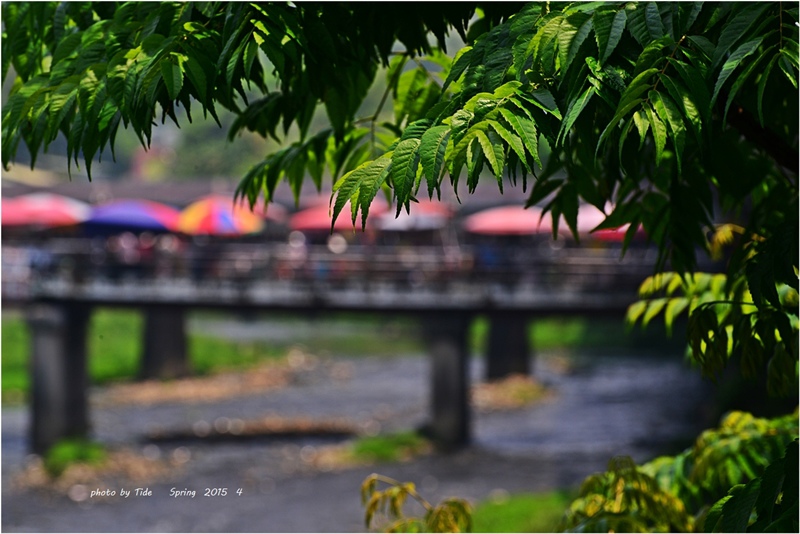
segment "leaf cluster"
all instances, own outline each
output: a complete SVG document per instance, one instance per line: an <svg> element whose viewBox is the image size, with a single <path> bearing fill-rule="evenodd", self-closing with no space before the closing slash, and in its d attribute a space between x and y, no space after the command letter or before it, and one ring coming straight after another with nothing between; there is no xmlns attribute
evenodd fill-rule
<svg viewBox="0 0 800 534"><path fill-rule="evenodd" d="M689 531L691 527L691 518L680 500L670 493L661 489L655 479L641 471L629 457L616 457L609 462L608 471L591 475L582 484L579 497L571 505L562 521L561 528L568 532L682 532Z"/></svg>
<svg viewBox="0 0 800 534"><path fill-rule="evenodd" d="M727 532L744 532L744 528L731 528L731 521L749 520L754 502L739 496L723 512L722 507L730 498L729 491L737 494L747 486L746 495L753 496L764 485L765 490L759 500L759 518L765 523L779 517L786 521L785 511L796 505L796 486L793 498L790 490L784 490L783 498L777 488L787 488L797 476L796 465L784 459L784 452L794 444L796 455L799 413L795 413L775 419L762 419L743 412L732 412L722 419L719 427L702 432L692 447L673 457L663 456L638 467L627 457L615 458L610 462L608 471L590 476L584 481L579 498L575 500L565 514L560 527L569 531L613 531L639 532L660 531L689 532L717 525L721 514L729 514L729 519L720 528ZM773 507L783 500L786 505L773 511Z"/></svg>
<svg viewBox="0 0 800 534"><path fill-rule="evenodd" d="M107 4L103 2L43 3L10 2L3 5L2 73L4 81L12 66L16 76L3 112L3 163L6 167L24 140L35 162L37 154L61 132L67 138L69 158L77 163L81 154L90 173L92 159L113 143L120 124L132 128L147 147L158 111L178 124L175 107L184 106L190 121L193 102L218 122L217 105L239 114L230 132L231 139L243 128L276 138L279 125L286 133L294 123L304 139L317 104L323 104L338 142L342 140L381 63L387 64L395 42L400 41L412 55L441 49L450 27L466 37L467 25L477 5L450 4L437 7L421 6L413 15L402 5L322 3L181 3L175 2ZM488 20L496 21L509 14L507 5L484 8ZM428 31L435 35L438 46L430 45ZM252 90L264 96L250 102Z"/></svg>
<svg viewBox="0 0 800 534"><path fill-rule="evenodd" d="M730 279L726 274L695 273L683 276L675 272L663 272L648 278L641 284L639 291L640 300L632 304L627 311L626 320L631 327L638 323L643 327L661 313L668 331L680 315L688 311L688 337L691 359L699 365L705 375L715 378L733 358L739 362L744 378L765 378L768 390L773 396L784 397L796 394L798 381L797 359L798 355L798 291L785 283L772 287L773 298L761 298L761 305L756 304L757 293L744 277Z"/></svg>
<svg viewBox="0 0 800 534"><path fill-rule="evenodd" d="M796 121L784 115L796 102L797 30L797 8L771 3L618 3L528 4L459 53L444 86L458 82L459 90L444 93L441 103L431 108L426 121L409 124L403 133L403 151L379 157L392 159L391 185L398 205L408 206L423 175L431 191L436 189L446 171L454 188L466 168L468 190L473 191L484 169L494 176L502 190L504 170L513 178L540 170L527 203L547 201L545 209L553 214L555 232L562 217L575 234L580 199L603 209L610 200L616 205L602 228L630 223L629 241L641 225L662 252L660 265L669 258L679 271L694 267L696 249L707 249L703 228L711 227L715 188L725 204L736 206L753 190L736 183L720 157L733 149L743 153L751 166L761 164L764 172L757 175L766 192L785 182L780 165L797 174ZM731 128L738 130L735 139L719 135ZM769 147L758 134L771 133ZM357 181L358 172L343 179ZM796 197L795 182L789 184Z"/></svg>
<svg viewBox="0 0 800 534"><path fill-rule="evenodd" d="M413 483L403 483L382 475L372 474L363 481L361 489L362 503L365 507L365 520L367 528L371 528L378 513L385 516L392 522L385 528L385 532L471 532L472 526L471 506L465 501L457 498L446 499L434 506L418 494ZM423 517L405 516L402 510L408 497L417 501L425 511ZM379 481L389 486L383 490L377 489Z"/></svg>

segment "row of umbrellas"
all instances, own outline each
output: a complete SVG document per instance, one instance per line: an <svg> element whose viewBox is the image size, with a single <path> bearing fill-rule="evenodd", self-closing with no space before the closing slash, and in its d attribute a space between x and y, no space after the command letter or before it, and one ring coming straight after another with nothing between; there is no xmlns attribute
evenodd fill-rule
<svg viewBox="0 0 800 534"><path fill-rule="evenodd" d="M82 224L88 227L117 229L180 232L192 235L242 235L260 232L268 220L289 225L290 230L307 231L331 231L331 211L327 201L320 201L290 216L281 205L271 204L268 210L260 209L252 211L245 204L234 204L229 196L211 195L197 200L182 210L159 202L137 199L122 199L95 206L61 195L49 193L34 193L9 199L2 198L2 226L21 226L32 225L48 227ZM464 229L472 234L493 235L531 235L552 233L551 217L543 216L541 208L533 207L527 209L514 205L487 209L466 217L463 222ZM444 227L454 212L446 204L429 201L421 201L413 205L410 213L403 211L397 216L384 200L379 198L371 205L369 222L384 231L433 230ZM593 206L581 206L578 217L578 233L588 234L605 219L605 214ZM610 241L621 241L628 227L624 226L617 229L593 232L595 238ZM347 206L332 227L337 231L351 231L353 227Z"/></svg>
<svg viewBox="0 0 800 534"><path fill-rule="evenodd" d="M199 199L181 210L160 202L138 199L122 199L94 206L65 196L49 193L35 193L8 199L2 198L2 226L26 226L55 227L81 224L91 228L115 228L128 230L181 232L192 235L206 234L213 235L241 235L259 232L264 228L265 220L285 220L285 213L280 206L271 206L268 214L264 211L251 212L245 205L234 205L230 198L220 195L212 195Z"/></svg>

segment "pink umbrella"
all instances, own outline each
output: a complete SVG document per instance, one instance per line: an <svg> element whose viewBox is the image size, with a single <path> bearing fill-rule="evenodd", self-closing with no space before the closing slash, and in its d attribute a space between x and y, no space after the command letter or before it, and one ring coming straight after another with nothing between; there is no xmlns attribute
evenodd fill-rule
<svg viewBox="0 0 800 534"><path fill-rule="evenodd" d="M82 222L90 216L91 208L88 204L65 196L49 193L34 193L24 195L11 199L3 199L2 208L2 226L37 226L52 227L73 225Z"/></svg>
<svg viewBox="0 0 800 534"><path fill-rule="evenodd" d="M290 217L289 222L290 229L298 231L325 231L330 232L333 211L331 207L327 204L317 204L297 212ZM340 232L351 231L355 229L361 229L361 217L360 210L354 227L351 217L350 205L349 201L344 207L342 211L337 218L335 223L333 229ZM386 212L388 208L385 203L377 199L370 206L370 215L367 225L372 217Z"/></svg>
<svg viewBox="0 0 800 534"><path fill-rule="evenodd" d="M465 230L471 233L486 235L523 235L546 234L552 231L551 219L549 214L542 218L542 210L537 207L524 208L520 205L511 205L487 209L466 217L463 224Z"/></svg>

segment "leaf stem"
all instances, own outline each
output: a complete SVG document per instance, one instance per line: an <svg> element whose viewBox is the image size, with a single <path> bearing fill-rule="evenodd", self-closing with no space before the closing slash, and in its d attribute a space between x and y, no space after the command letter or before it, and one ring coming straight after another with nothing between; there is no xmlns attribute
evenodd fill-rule
<svg viewBox="0 0 800 534"><path fill-rule="evenodd" d="M399 79L402 69L403 68L398 68L393 74L393 75L382 95L381 99L373 116L369 120L371 121L370 132L370 141L374 148L375 140L375 124L384 106L390 92ZM405 57L409 55L407 51L401 54L401 55Z"/></svg>
<svg viewBox="0 0 800 534"><path fill-rule="evenodd" d="M659 84L661 80L661 78L664 74L670 63L670 60L674 58L683 41L686 39L686 35L683 35L676 45L669 57L667 59L663 68L659 73L658 79L653 87L653 91L656 91Z"/></svg>

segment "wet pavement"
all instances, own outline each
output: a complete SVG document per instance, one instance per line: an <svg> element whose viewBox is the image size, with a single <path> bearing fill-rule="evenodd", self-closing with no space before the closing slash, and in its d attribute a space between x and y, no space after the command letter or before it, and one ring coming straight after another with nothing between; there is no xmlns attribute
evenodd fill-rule
<svg viewBox="0 0 800 534"><path fill-rule="evenodd" d="M534 374L555 393L544 402L520 410L474 414L472 447L452 455L433 454L404 463L384 464L327 472L306 468L294 460L321 443L319 438L279 438L239 442L160 443L157 450L141 438L157 429L190 428L201 420L210 424L223 418L249 419L270 416L347 420L369 432L388 432L422 426L427 418L429 380L428 360L419 356L325 360L325 371L304 373L304 380L287 388L212 403L129 406L104 404L102 388L92 391L94 438L113 446L131 446L167 457L180 449L189 461L167 479L146 485L153 496L75 501L64 495L38 491L11 491L9 481L26 461L27 412L22 409L2 409L2 531L10 532L364 532L359 490L363 480L373 471L414 484L432 502L454 495L476 502L499 492L541 491L578 485L590 473L604 469L610 457L624 453L641 462L683 446L703 428L709 386L678 357L593 354L573 359L571 371L563 371L563 358L543 354L538 358ZM470 371L475 381L481 377L482 361L473 359ZM227 496L203 496L205 488L227 488ZM171 489L196 491L195 497L170 497Z"/></svg>

